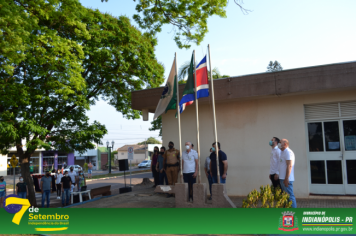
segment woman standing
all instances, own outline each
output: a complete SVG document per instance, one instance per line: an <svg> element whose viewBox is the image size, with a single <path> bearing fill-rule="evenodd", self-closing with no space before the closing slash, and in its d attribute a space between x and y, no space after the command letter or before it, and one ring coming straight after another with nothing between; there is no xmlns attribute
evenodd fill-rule
<svg viewBox="0 0 356 236"><path fill-rule="evenodd" d="M156 145L154 148L154 152L151 156L151 170L153 174L154 180L154 186L152 187L157 187L155 186L159 185L159 173L156 168L159 152L159 149Z"/></svg>
<svg viewBox="0 0 356 236"><path fill-rule="evenodd" d="M21 198L26 199L28 195L28 188L26 184L26 183L23 182L23 177L21 176L19 177L19 181L16 185L16 194Z"/></svg>
<svg viewBox="0 0 356 236"><path fill-rule="evenodd" d="M64 175L60 172L62 171L58 169L56 175L55 173L55 178L57 190L57 199L61 199L61 180L63 176Z"/></svg>
<svg viewBox="0 0 356 236"><path fill-rule="evenodd" d="M84 173L81 169L79 172L78 179L79 179L78 184L78 191L81 191L81 187L85 186L86 185L86 181Z"/></svg>

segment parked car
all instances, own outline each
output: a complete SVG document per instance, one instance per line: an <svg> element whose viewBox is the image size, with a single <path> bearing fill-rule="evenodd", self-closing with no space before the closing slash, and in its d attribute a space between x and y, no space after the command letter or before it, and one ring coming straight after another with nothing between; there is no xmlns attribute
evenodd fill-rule
<svg viewBox="0 0 356 236"><path fill-rule="evenodd" d="M81 166L77 165L70 165L68 166L63 170L66 171L70 172L70 168L73 167L73 170L78 173L80 171L78 170L83 170L83 168Z"/></svg>
<svg viewBox="0 0 356 236"><path fill-rule="evenodd" d="M138 165L138 168L150 167L151 165L151 160L146 160L142 162Z"/></svg>

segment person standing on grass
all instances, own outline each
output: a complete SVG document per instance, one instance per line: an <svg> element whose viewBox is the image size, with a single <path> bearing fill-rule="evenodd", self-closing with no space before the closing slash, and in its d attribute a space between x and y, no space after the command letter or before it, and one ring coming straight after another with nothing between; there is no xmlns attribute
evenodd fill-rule
<svg viewBox="0 0 356 236"><path fill-rule="evenodd" d="M167 176L165 172L163 162L164 162L164 158L163 156L166 149L164 148L166 147L161 147L160 150L160 152L158 156L158 159L156 167L157 171L159 174L159 185L164 185L164 181L166 185L168 185L168 181Z"/></svg>
<svg viewBox="0 0 356 236"><path fill-rule="evenodd" d="M21 176L19 177L19 181L16 185L16 194L21 198L26 199L28 195L28 188L26 184L26 183L23 182L23 177Z"/></svg>
<svg viewBox="0 0 356 236"><path fill-rule="evenodd" d="M57 190L57 199L61 199L61 180L63 176L63 173L62 175L61 170L58 170L56 174L55 175L56 184Z"/></svg>
<svg viewBox="0 0 356 236"><path fill-rule="evenodd" d="M155 187L159 185L159 173L156 168L159 151L159 149L156 145L154 148L154 152L151 156L151 169L154 179L154 186L152 187Z"/></svg>
<svg viewBox="0 0 356 236"><path fill-rule="evenodd" d="M68 174L68 171L65 171L65 173L63 177L61 179L62 198L62 207L66 206L65 205L65 201L66 199L66 203L67 207L69 204L70 192L71 184L72 186L71 179Z"/></svg>
<svg viewBox="0 0 356 236"><path fill-rule="evenodd" d="M88 167L88 177L89 179L92 178L92 170L93 166L91 162L89 162Z"/></svg>
<svg viewBox="0 0 356 236"><path fill-rule="evenodd" d="M295 198L293 190L294 177L294 173L295 157L294 153L289 147L289 141L286 139L282 139L280 143L279 147L281 150L279 168L279 178L281 187L283 191L288 193L289 195L289 200L292 201L292 208L297 208L296 198Z"/></svg>
<svg viewBox="0 0 356 236"><path fill-rule="evenodd" d="M46 197L47 199L47 208L49 208L50 202L50 195L52 188L52 176L51 178L50 173L47 169L45 176L41 178L41 183L42 201L42 208L44 208L44 203Z"/></svg>
<svg viewBox="0 0 356 236"><path fill-rule="evenodd" d="M4 181L4 177L2 176L0 176L0 208L1 208L5 207L3 205L4 200L6 196L6 182Z"/></svg>

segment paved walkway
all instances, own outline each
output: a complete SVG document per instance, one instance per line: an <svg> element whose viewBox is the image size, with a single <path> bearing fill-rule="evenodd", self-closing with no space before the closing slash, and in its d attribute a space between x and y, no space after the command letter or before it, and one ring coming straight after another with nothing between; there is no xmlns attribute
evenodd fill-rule
<svg viewBox="0 0 356 236"><path fill-rule="evenodd" d="M133 192L122 194L99 200L90 202L75 206L73 208L175 208L175 198L166 198L165 194L154 193L154 188L151 188L153 184L149 186L143 186L137 185L133 190ZM356 197L347 197L347 199L340 197L324 197L320 196L319 198L312 197L307 199L297 198L298 208L356 208ZM245 197L237 197L231 196L230 198L237 208L242 208L242 202ZM208 200L208 204L212 202Z"/></svg>

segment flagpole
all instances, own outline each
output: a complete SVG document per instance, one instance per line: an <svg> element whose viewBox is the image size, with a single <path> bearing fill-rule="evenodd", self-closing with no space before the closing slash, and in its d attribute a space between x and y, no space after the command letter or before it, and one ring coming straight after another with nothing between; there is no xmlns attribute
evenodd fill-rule
<svg viewBox="0 0 356 236"><path fill-rule="evenodd" d="M178 125L179 141L179 151L181 155L180 155L181 157L179 158L182 158L182 153L181 136L181 125L180 118L179 101L179 86L177 72L177 55L175 52L175 78L177 90L176 94L177 98L177 104L176 102L177 110ZM183 183L182 163L182 160L180 160L180 182Z"/></svg>
<svg viewBox="0 0 356 236"><path fill-rule="evenodd" d="M201 183L201 179L200 162L200 148L199 131L199 124L198 107L197 90L196 70L196 68L195 51L194 49L194 69L193 74L194 72L195 90L195 100L196 114L197 132L197 144L198 162L198 183Z"/></svg>
<svg viewBox="0 0 356 236"><path fill-rule="evenodd" d="M210 45L208 44L209 61L210 73L211 86L212 100L213 117L214 129L214 133L216 150L219 150L218 143L217 133L216 120L215 105L214 90L213 79L211 63ZM219 185L220 183L220 173L219 164L219 160L218 155L219 157L219 152L216 152L217 171L217 180Z"/></svg>

